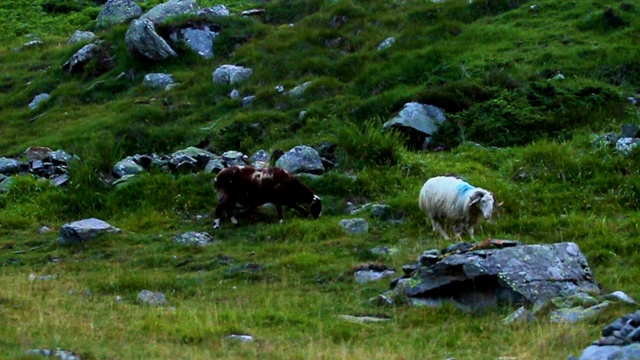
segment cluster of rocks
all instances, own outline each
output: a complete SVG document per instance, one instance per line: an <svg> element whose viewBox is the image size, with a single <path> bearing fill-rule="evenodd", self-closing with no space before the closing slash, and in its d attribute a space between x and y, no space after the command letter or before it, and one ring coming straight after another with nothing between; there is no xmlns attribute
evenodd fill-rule
<svg viewBox="0 0 640 360"><path fill-rule="evenodd" d="M266 168L270 166L272 156L264 150L260 150L249 156L237 151L226 151L221 155L217 155L207 150L194 147L189 147L167 155L156 155L158 154L128 156L115 164L112 171L115 178L114 184L118 184L153 167L174 173L195 173L199 172L210 173L217 173L228 166L237 165L251 165L261 168ZM321 175L329 168L334 165L333 161L324 157L313 147L302 145L293 148L286 152L274 152L276 156L279 155L274 164L294 174L302 174Z"/></svg>
<svg viewBox="0 0 640 360"><path fill-rule="evenodd" d="M594 342L582 352L579 358L570 355L567 360L590 360L613 359L636 359L640 358L640 310L634 313L627 314L617 319L605 327L602 332L602 337Z"/></svg>
<svg viewBox="0 0 640 360"><path fill-rule="evenodd" d="M39 147L33 146L28 148L20 155L14 158L0 157L0 191L6 191L11 183L13 177L19 175L25 175L30 174L38 178L49 179L54 185L59 186L65 185L68 181L68 167L69 163L74 157L63 150L58 150L54 151L47 147Z"/></svg>
<svg viewBox="0 0 640 360"><path fill-rule="evenodd" d="M633 124L623 124L620 133L606 133L595 138L594 143L599 146L603 146L614 147L617 152L623 155L629 155L638 144L640 144L640 126Z"/></svg>
<svg viewBox="0 0 640 360"><path fill-rule="evenodd" d="M448 301L463 309L471 311L506 304L523 306L504 319L505 323L534 320L538 314L549 314L552 322L576 322L596 315L613 303L635 304L634 300L619 291L603 295L583 254L575 243L524 245L517 241L499 240L487 240L474 243L461 242L440 250L434 249L423 252L415 262L402 267L404 275L391 281L391 290L370 300L379 305L402 303L417 306L439 306Z"/></svg>

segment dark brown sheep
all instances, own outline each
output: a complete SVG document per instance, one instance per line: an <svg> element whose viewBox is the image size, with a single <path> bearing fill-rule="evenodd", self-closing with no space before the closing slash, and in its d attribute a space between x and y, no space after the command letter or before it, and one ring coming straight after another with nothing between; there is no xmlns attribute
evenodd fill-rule
<svg viewBox="0 0 640 360"><path fill-rule="evenodd" d="M251 208L257 207L270 202L276 206L279 222L283 222L282 206L287 206L296 210L306 216L310 213L314 219L320 217L322 209L321 200L317 195L293 175L280 168L274 167L262 169L251 166L232 166L220 171L215 180L215 186L217 191L218 205L215 212L214 228L219 228L223 211L234 224L238 223L232 212L236 204ZM304 209L300 204L309 205L309 211Z"/></svg>

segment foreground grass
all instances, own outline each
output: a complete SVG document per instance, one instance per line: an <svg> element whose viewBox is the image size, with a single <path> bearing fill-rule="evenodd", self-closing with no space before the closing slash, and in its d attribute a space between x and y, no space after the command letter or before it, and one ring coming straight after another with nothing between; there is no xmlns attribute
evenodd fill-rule
<svg viewBox="0 0 640 360"><path fill-rule="evenodd" d="M206 217L214 204L201 204L185 213L184 208L167 212L154 210L156 200L140 195L140 208L124 217L121 212L106 220L123 229L123 234L103 236L82 248L55 246L56 232L36 234L39 224L2 230L0 320L11 325L0 329L1 344L9 358L22 358L26 348L59 347L76 351L89 359L130 358L314 358L383 359L425 358L492 359L511 356L521 359L557 359L581 352L616 317L636 310L618 304L597 317L574 325L552 324L543 316L532 324L509 326L500 321L516 308L509 306L471 314L450 306L434 309L399 306L378 308L367 301L388 289L389 280L359 286L351 273L361 263L380 262L398 270L426 249L448 244L432 234L414 200L425 177L448 170L463 174L471 183L491 189L505 204L492 224L485 224L478 237L517 239L527 243L576 242L587 257L604 291L621 290L638 299L640 295L634 281L640 273L633 265L640 259L636 243L639 215L635 209L635 189L627 190L639 170L634 161L591 146L586 137L569 143L540 142L523 148L494 149L465 146L451 154L420 154L401 152L402 164L383 173L365 169L358 172L359 200L385 202L405 212L406 223L395 225L370 219L370 234L360 237L345 236L338 224L344 213L344 202L356 197L337 196L342 189L327 190L326 215L316 221L300 218L293 212L286 212L287 223L276 225L271 207L238 216L243 225L234 229L229 223L216 233L211 230L211 219ZM189 248L171 242L174 235L188 231L210 231L218 242L206 248ZM135 297L143 289L164 292L170 305L157 308L140 304ZM372 315L389 317L388 323L353 324L337 318L341 315ZM393 256L373 256L368 250L381 244L401 249ZM247 345L224 339L231 334L250 334L257 340ZM4 209L5 222L21 212L21 203ZM235 271L247 262L261 265L264 271L251 272ZM513 181L524 167L533 178ZM29 280L29 274L54 276L52 280ZM141 179L147 187L160 174ZM52 220L45 223L57 229L64 221ZM36 200L48 194L31 193ZM173 204L175 195L166 197ZM558 180L558 170L565 180Z"/></svg>

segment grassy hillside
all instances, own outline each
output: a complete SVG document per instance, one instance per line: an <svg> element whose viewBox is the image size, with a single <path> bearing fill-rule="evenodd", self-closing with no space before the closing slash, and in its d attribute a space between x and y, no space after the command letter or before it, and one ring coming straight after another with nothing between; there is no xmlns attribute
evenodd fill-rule
<svg viewBox="0 0 640 360"><path fill-rule="evenodd" d="M79 157L70 167L70 183L61 189L27 176L14 179L8 192L0 193L0 323L0 348L7 359L25 359L24 350L42 347L70 349L88 359L331 358L368 359L376 358L487 359L512 356L519 359L560 359L579 352L599 336L602 327L618 316L636 309L614 306L596 318L574 325L553 324L542 318L525 326L506 326L500 320L515 309L507 307L471 315L449 305L439 309L372 306L367 301L388 288L389 280L359 286L351 274L360 263L383 263L399 271L424 250L449 245L432 232L417 204L418 191L428 177L453 171L475 185L490 189L504 204L492 224L484 224L476 238L516 239L528 244L573 241L580 246L604 291L621 290L640 300L637 244L640 196L639 153L624 157L605 147L592 145L593 135L619 130L622 123L638 123L638 109L626 100L640 88L638 38L640 5L623 1L561 1L451 0L441 3L420 1L288 0L255 3L240 1L225 4L235 14L255 6L267 9L262 16L221 18L212 24L221 29L211 61L181 49L177 58L155 64L130 57L124 42L126 25L96 31L94 20L101 8L90 0L5 0L0 3L0 58L0 156L17 156L30 146L61 148ZM275 210L267 207L238 217L242 226L233 229L228 222L214 233L211 215L216 203L211 174L175 176L159 172L145 173L116 190L100 182L118 160L137 153L170 153L209 138L213 152L287 149L297 145L336 144L339 166L317 179L304 180L323 198L324 216L316 222L286 210L284 225L275 222ZM381 132L382 124L410 101L440 106L449 118L432 144L444 151L407 149L400 135ZM406 214L404 223L394 224L369 218L370 234L359 237L346 236L339 225L349 202L361 203L383 202ZM81 74L68 74L61 65L84 44L65 45L76 29L95 31L114 59L112 68L90 66ZM57 232L37 233L44 224L57 231L63 223L96 216L122 229L124 233L103 236L82 248L57 246ZM255 71L250 80L235 87L213 84L211 73L222 64L244 64ZM174 235L189 231L209 231L218 242L206 248L188 248L172 242ZM179 85L167 93L142 87L142 77L151 72L170 72ZM165 292L170 306L155 308L137 303L136 296L143 289ZM392 320L379 324L350 324L337 317L341 315L386 315ZM283 97L274 87L289 89L308 81L313 82L301 98ZM233 88L257 98L248 108L228 95ZM53 97L36 111L28 110L29 101L44 91ZM257 341L245 345L223 339L229 334L251 334ZM401 250L390 256L372 255L369 250L383 244ZM183 17L157 29L162 32L198 18ZM391 48L376 50L386 37L396 38ZM31 274L55 276L50 281L28 280ZM139 4L145 11L162 1L148 0ZM30 49L21 46L36 38L44 44ZM248 263L261 265L256 272L242 266ZM218 2L200 0L202 8Z"/></svg>

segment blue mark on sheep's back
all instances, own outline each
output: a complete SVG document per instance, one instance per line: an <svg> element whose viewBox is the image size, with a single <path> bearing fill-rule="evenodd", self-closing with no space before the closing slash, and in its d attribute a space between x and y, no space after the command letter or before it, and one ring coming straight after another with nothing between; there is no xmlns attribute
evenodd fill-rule
<svg viewBox="0 0 640 360"><path fill-rule="evenodd" d="M460 194L463 194L470 190L475 189L475 187L466 182L461 182L457 187Z"/></svg>

